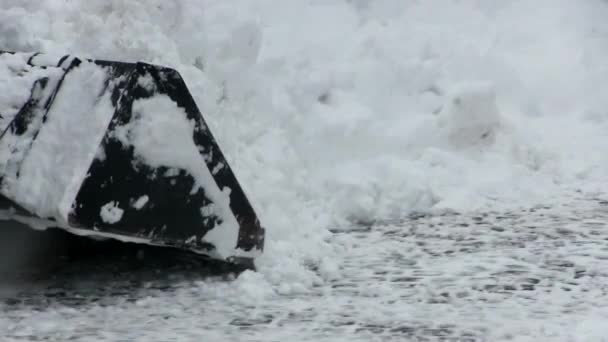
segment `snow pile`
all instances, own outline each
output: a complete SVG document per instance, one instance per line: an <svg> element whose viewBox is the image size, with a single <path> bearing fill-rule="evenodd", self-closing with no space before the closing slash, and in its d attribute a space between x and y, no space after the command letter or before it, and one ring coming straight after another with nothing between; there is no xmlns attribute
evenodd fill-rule
<svg viewBox="0 0 608 342"><path fill-rule="evenodd" d="M608 125L608 69L605 60L608 50L607 4L599 0L481 1L332 0L328 1L268 0L244 2L217 0L192 0L173 2L158 0L110 0L72 1L4 0L0 5L0 48L65 52L79 55L130 61L140 60L172 66L182 73L205 117L268 232L266 253L259 263L266 280L288 292L303 290L323 279L302 265L330 260L341 247L328 245L329 227L347 227L354 221L397 218L415 210L472 210L557 202L575 190L606 191L605 176L608 172L608 141L604 136ZM322 269L332 270L335 266L327 263Z"/></svg>

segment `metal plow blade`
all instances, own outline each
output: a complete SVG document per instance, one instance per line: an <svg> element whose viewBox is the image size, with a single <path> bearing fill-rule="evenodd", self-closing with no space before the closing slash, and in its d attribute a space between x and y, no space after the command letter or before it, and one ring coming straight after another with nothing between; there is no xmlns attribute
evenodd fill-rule
<svg viewBox="0 0 608 342"><path fill-rule="evenodd" d="M58 227L80 235L90 235L187 249L220 260L248 263L263 251L264 233L255 213L218 146L180 75L173 69L148 64L79 59L74 57L0 51L0 170L1 218L16 220L37 228Z"/></svg>

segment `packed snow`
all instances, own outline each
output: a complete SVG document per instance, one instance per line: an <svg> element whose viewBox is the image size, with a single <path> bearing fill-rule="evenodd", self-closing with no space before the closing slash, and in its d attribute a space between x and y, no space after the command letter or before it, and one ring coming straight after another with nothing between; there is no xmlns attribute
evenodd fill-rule
<svg viewBox="0 0 608 342"><path fill-rule="evenodd" d="M64 73L62 69L54 67L44 68L33 68L26 64L31 54L4 54L1 59L9 61L4 65L15 70L2 77L2 88L7 89L0 103L10 106L15 100L14 109L2 112L7 116L2 118L3 142L0 161L3 167L3 194L16 201L29 210L42 218L52 218L65 225L75 197L101 142L114 111L110 100L111 90L106 81L108 77L105 69L88 62L84 62L67 74L60 90L54 94ZM20 108L26 104L31 95L35 102L32 117L25 130L16 137L8 129L9 124ZM55 99L47 114L43 108L52 95ZM11 94L16 97L11 102Z"/></svg>
<svg viewBox="0 0 608 342"><path fill-rule="evenodd" d="M27 64L27 60L30 58L31 54L4 54L0 56L0 113L2 116L0 119L0 128L3 132L14 117L19 111L22 105L33 95L37 98L44 98L49 96L49 88L54 88L52 85L57 82L58 78L63 74L62 70L51 68L43 70L32 68ZM34 87L36 80L47 77L50 83L45 89L44 93L40 85Z"/></svg>
<svg viewBox="0 0 608 342"><path fill-rule="evenodd" d="M239 232L239 223L230 208L230 189L218 187L204 159L193 140L195 122L188 119L185 111L166 95L158 95L148 98L135 100L132 106L133 119L126 125L117 127L113 134L126 147L133 146L135 157L144 161L145 165L155 168L160 166L171 168L175 171L184 170L194 177L195 182L191 193L196 193L199 188L203 188L207 197L214 203L206 207L206 214L215 216L221 219L221 223L217 225L205 234L203 241L215 245L214 253L216 257L223 259L234 256ZM142 82L150 86L154 85L151 79Z"/></svg>
<svg viewBox="0 0 608 342"><path fill-rule="evenodd" d="M73 54L88 57L156 63L176 68L184 77L205 118L267 231L265 254L257 260L258 273L244 275L233 284L218 286L216 291L226 291L244 302L262 305L265 298L309 293L339 277L354 247L338 239L332 231L347 231L361 224L402 219L413 212L445 213L454 211L468 214L567 203L580 193L591 196L608 191L605 178L608 173L608 96L608 3L601 0L506 0L417 1L413 0L258 0L254 1L190 0L169 2L161 0L5 0L0 3L0 49ZM523 320L509 320L513 325L500 327L507 339L546 336ZM591 318L578 336L583 340L608 336ZM515 316L529 307L510 301L500 311ZM554 325L569 319L566 313L555 310ZM374 305L368 315L386 312L381 305ZM590 305L587 318L603 310ZM215 331L208 334L220 340L224 334ZM383 253L368 245L366 253ZM327 306L335 300L328 289ZM595 300L608 305L603 294ZM315 332L301 340L313 340ZM451 263L434 267L454 267Z"/></svg>
<svg viewBox="0 0 608 342"><path fill-rule="evenodd" d="M122 218L124 210L119 207L118 203L114 202L109 202L100 208L100 216L105 223L112 224L119 222Z"/></svg>
<svg viewBox="0 0 608 342"><path fill-rule="evenodd" d="M44 218L51 217L66 225L68 217L81 184L104 136L113 114L113 107L111 103L111 88L106 83L108 76L106 70L91 63L85 62L67 74L54 102L48 113L44 128L40 130L20 168L19 176L10 190L14 192L19 203L26 203L28 208L32 208L34 213Z"/></svg>
<svg viewBox="0 0 608 342"><path fill-rule="evenodd" d="M149 196L145 195L142 196L137 199L137 200L133 202L132 207L138 210L140 210L147 204L149 200Z"/></svg>

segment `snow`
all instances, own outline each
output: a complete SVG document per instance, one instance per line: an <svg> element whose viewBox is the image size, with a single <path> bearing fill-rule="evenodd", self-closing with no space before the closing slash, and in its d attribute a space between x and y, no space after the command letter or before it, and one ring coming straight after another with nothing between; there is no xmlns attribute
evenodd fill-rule
<svg viewBox="0 0 608 342"><path fill-rule="evenodd" d="M201 281L200 270L174 265L168 269L140 262L124 267L124 255L108 253L96 259L65 265L51 271L53 276L42 284L22 285L17 296L10 296L1 302L0 328L6 341L34 340L40 336L54 340L99 341L136 340L286 341L418 341L605 341L608 332L605 290L608 277L604 239L608 237L604 222L608 217L607 205L585 199L555 207L521 211L420 217L398 222L377 223L368 229L334 234L331 240L348 257L327 259L311 271L317 278L313 286L287 282L274 288L265 274L249 271L227 281L213 277ZM131 249L128 260L140 259ZM153 255L146 249L144 261Z"/></svg>
<svg viewBox="0 0 608 342"><path fill-rule="evenodd" d="M5 174L10 175L6 178L14 177L16 172L15 166L24 158L24 154L28 151L31 143L31 138L41 121L41 112L34 109L32 118L31 129L23 133L23 139L15 139L7 129L25 102L32 96L42 105L50 96L62 74L62 70L54 68L40 69L33 69L26 63L32 54L2 54L0 58L2 65L0 72L0 128L4 142L0 150L0 166ZM47 79L45 88L41 82L35 82L39 79Z"/></svg>
<svg viewBox="0 0 608 342"><path fill-rule="evenodd" d="M47 115L47 120L25 156L19 170L19 177L4 178L6 190L19 203L40 217L56 219L59 224L67 225L69 212L82 182L95 155L114 112L110 97L112 91L106 86L107 75L105 69L90 63L84 62L68 74Z"/></svg>
<svg viewBox="0 0 608 342"><path fill-rule="evenodd" d="M478 145L490 145L494 142L496 133L500 125L500 114L497 107L495 93L491 85L485 84L466 83L462 89L454 89L452 94L448 94L448 99L443 111L439 113L438 124L440 130L443 129L443 133L447 138L448 145L457 148L468 147Z"/></svg>
<svg viewBox="0 0 608 342"><path fill-rule="evenodd" d="M341 276L335 264L349 263L348 249L331 242L333 228L347 230L358 222L399 219L414 211L466 213L568 203L579 192L590 194L606 192L608 168L608 110L607 24L608 6L605 1L525 0L494 1L334 0L319 1L277 0L241 1L207 0L168 2L160 0L99 0L66 2L55 0L6 0L0 3L0 46L9 49L63 53L126 61L141 60L175 67L183 75L206 120L267 231L265 254L257 261L260 276L238 280L249 288L267 288L287 296L313 290L326 280ZM508 339L508 330L518 337L541 336L533 322L506 320L514 325L502 325L487 309L488 323L506 331L499 339ZM597 323L595 309L589 309L566 325L589 339L602 337L603 328L584 328ZM520 308L503 301L504 315L517 315ZM548 303L564 294L556 290L555 295L545 294L539 303ZM561 337L573 332L551 325ZM322 270L324 278L311 271L311 265ZM555 320L567 314L554 308ZM368 315L382 311L378 303Z"/></svg>
<svg viewBox="0 0 608 342"><path fill-rule="evenodd" d="M204 156L200 153L193 141L194 127L194 121L188 120L185 110L181 108L166 95L157 95L152 97L134 101L132 108L133 118L127 125L117 128L114 133L125 147L133 146L135 157L142 160L144 164L156 168L162 166L186 171L193 176L195 182L191 193L195 193L200 188L204 189L206 195L213 203L212 210L207 209L206 213L220 218L221 222L205 234L202 241L211 243L216 247L214 251L218 257L224 259L234 255L234 250L238 240L239 225L230 208L230 188L219 189L210 171L207 167Z"/></svg>
<svg viewBox="0 0 608 342"><path fill-rule="evenodd" d="M2 68L0 72L0 102L2 106L0 109L0 113L2 113L2 124L0 128L4 131L11 119L19 110L21 104L25 103L30 96L33 84L37 78L41 77L40 73L37 74L36 71L22 74L22 78L12 76L22 70L29 70L27 63L28 55L23 54L19 55L4 54L0 56Z"/></svg>
<svg viewBox="0 0 608 342"><path fill-rule="evenodd" d="M120 208L116 202L109 202L100 208L100 216L105 223L112 224L119 223L123 216L124 210Z"/></svg>
<svg viewBox="0 0 608 342"><path fill-rule="evenodd" d="M138 210L142 209L148 202L149 201L149 197L146 195L144 195L140 197L132 204L133 208L134 208Z"/></svg>

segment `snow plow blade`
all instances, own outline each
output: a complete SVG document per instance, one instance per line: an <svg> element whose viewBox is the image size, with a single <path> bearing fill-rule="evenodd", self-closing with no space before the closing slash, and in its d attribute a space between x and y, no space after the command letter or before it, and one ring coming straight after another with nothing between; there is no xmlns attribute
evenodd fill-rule
<svg viewBox="0 0 608 342"><path fill-rule="evenodd" d="M150 64L78 59L74 57L0 51L0 219L18 221L37 229L56 227L77 234L186 249L216 259L236 263L249 263L263 251L264 232L253 209L218 146L180 75L175 70Z"/></svg>

